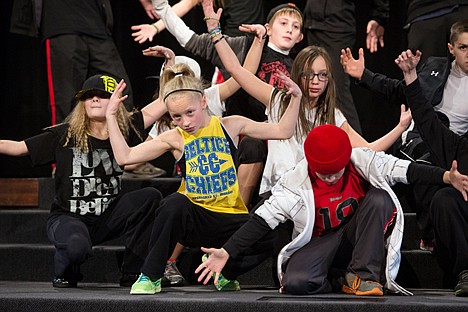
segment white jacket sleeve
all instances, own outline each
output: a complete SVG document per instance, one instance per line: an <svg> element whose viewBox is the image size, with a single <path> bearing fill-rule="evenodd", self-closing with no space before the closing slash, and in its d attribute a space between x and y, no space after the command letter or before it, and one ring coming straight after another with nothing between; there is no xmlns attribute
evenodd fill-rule
<svg viewBox="0 0 468 312"><path fill-rule="evenodd" d="M167 0L152 0L153 6L156 12L164 23L167 29L177 40L182 47L185 47L186 43L188 42L195 32L188 27L181 18L177 16L169 5Z"/></svg>

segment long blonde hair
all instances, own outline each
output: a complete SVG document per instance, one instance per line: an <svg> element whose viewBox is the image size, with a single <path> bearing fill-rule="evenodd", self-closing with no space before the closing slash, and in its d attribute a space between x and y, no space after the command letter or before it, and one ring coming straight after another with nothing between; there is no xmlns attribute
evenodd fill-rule
<svg viewBox="0 0 468 312"><path fill-rule="evenodd" d="M297 83L301 90L303 95L301 99L300 109L295 134L296 139L302 141L313 128L319 125L328 124L335 125L336 91L332 71L332 65L330 57L324 48L312 45L305 48L299 52L294 60L291 72L291 79ZM316 109L316 116L312 123L308 120L309 112L312 109L309 104L311 101L308 88L310 80L308 77L304 83L301 77L304 70L311 68L312 64L319 56L323 57L327 67L328 79L328 83L325 90L319 97L315 105ZM280 116L283 115L289 103L290 97L284 96L281 102Z"/></svg>
<svg viewBox="0 0 468 312"><path fill-rule="evenodd" d="M90 119L86 112L84 101L79 100L73 110L67 117L64 122L69 124L69 126L64 145L62 146L67 146L70 141L74 142L74 146L78 148L86 154L89 150L89 137L91 133L90 124ZM130 118L134 112L128 112L122 103L118 106L117 119L119 128L125 138L128 138L130 128L132 128L141 140L143 136L138 132L132 123Z"/></svg>

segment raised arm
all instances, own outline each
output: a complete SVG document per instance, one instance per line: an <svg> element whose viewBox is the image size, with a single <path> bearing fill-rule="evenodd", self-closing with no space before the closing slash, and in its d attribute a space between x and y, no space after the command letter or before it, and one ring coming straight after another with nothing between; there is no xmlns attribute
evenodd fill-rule
<svg viewBox="0 0 468 312"><path fill-rule="evenodd" d="M399 66L403 73L404 79L407 85L408 85L415 81L417 78L416 66L417 66L421 58L422 53L418 49L414 55L411 50L407 49L409 50L404 51L396 58L395 63Z"/></svg>
<svg viewBox="0 0 468 312"><path fill-rule="evenodd" d="M246 57L243 67L247 70L253 74L255 74L258 68L262 54L262 52L266 36L266 28L261 25L242 25L238 28L244 32L255 34L256 38L254 39ZM220 98L222 102L231 96L241 88L238 82L232 77L219 85Z"/></svg>
<svg viewBox="0 0 468 312"><path fill-rule="evenodd" d="M132 35L135 41L141 44L147 41L152 42L153 38L161 32L166 29L163 19L159 19L159 20L152 24L147 24L135 25L130 28L134 31ZM171 7L176 16L181 17L185 16L189 11L195 7L199 0L182 0ZM149 2L151 10L156 13L150 0L142 0Z"/></svg>
<svg viewBox="0 0 468 312"><path fill-rule="evenodd" d="M156 139L139 144L133 147L129 147L123 135L120 130L116 116L117 108L127 97L127 95L120 97L120 96L125 88L125 83L122 79L118 84L109 101L106 113L107 127L108 127L109 137L116 161L120 165L128 165L148 161L156 158L164 153L164 152L172 150L171 146L163 139L161 139L162 135ZM168 132L164 133L164 137L168 137Z"/></svg>
<svg viewBox="0 0 468 312"><path fill-rule="evenodd" d="M158 98L153 101L141 109L143 116L145 129L154 124L158 120L162 117L167 110L163 102ZM157 57L161 57L165 58L164 68L168 68L175 64L175 56L174 52L170 49L166 47L157 45L143 50L143 55L148 56Z"/></svg>
<svg viewBox="0 0 468 312"><path fill-rule="evenodd" d="M250 137L261 139L288 139L294 134L297 121L302 94L299 86L283 73L279 71L277 71L278 78L283 82L285 87L287 90L286 94L291 96L290 102L285 112L278 123L274 123L256 122L241 116L230 116L223 118L223 122L231 136L236 136L240 134L246 135Z"/></svg>
<svg viewBox="0 0 468 312"><path fill-rule="evenodd" d="M350 76L356 79L361 80L365 67L364 52L362 48L359 48L358 52L359 56L357 60L353 58L350 48L346 48L341 50L340 61L343 67L344 72Z"/></svg>
<svg viewBox="0 0 468 312"><path fill-rule="evenodd" d="M28 150L25 142L23 141L1 140L0 140L0 154L3 154L11 156L24 156L29 154Z"/></svg>
<svg viewBox="0 0 468 312"><path fill-rule="evenodd" d="M203 0L203 10L205 15L205 19L216 50L225 68L247 93L254 97L262 103L268 108L269 106L270 97L273 87L270 85L262 81L252 73L242 67L234 53L222 34L219 25L219 20L223 9L219 9L215 14L211 0Z"/></svg>
<svg viewBox="0 0 468 312"><path fill-rule="evenodd" d="M405 105L401 105L401 109L400 120L397 126L385 135L378 139L372 142L368 142L360 135L346 122L340 127L348 134L350 139L352 147L367 147L372 149L375 151L385 151L389 149L409 126L412 120L411 111L406 109Z"/></svg>
<svg viewBox="0 0 468 312"><path fill-rule="evenodd" d="M416 66L420 59L421 54L418 50L415 54L408 50L401 53L395 61L402 71L406 82L405 93L414 118L415 124L423 140L429 147L434 164L448 170L451 168L453 160L457 159L459 168L463 174L468 174L468 166L466 161L462 161L463 155L460 151L460 144L465 144L463 139L444 125L438 117L433 107L426 98L427 91L423 90L417 77Z"/></svg>
<svg viewBox="0 0 468 312"><path fill-rule="evenodd" d="M374 73L367 69L365 67L364 53L362 49L359 49L359 57L356 61L353 56L350 49L346 48L341 51L340 59L344 72L357 80L357 85L363 87L384 97L388 100L399 105L405 101L405 96L403 91L404 85L403 81L396 79L389 78L384 75L378 73Z"/></svg>

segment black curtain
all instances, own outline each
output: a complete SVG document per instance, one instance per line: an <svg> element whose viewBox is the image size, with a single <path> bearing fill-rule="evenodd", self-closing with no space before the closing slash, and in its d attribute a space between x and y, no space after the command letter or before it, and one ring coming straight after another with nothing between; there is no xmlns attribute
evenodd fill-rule
<svg viewBox="0 0 468 312"><path fill-rule="evenodd" d="M40 39L13 34L9 32L12 5L14 0L1 0L0 5L0 30L2 38L0 88L2 95L0 121L0 139L21 140L39 133L41 129L50 125L50 113L48 103L46 61L44 45ZM114 15L114 39L124 61L134 92L136 107L140 108L150 101L158 84L157 80L145 78L149 76L159 75L162 59L144 57L141 52L146 47L158 44L172 47L177 54L191 56L179 46L176 40L166 32L160 33L153 42L141 45L134 42L131 36L131 25L151 22L138 0L112 0ZM369 140L378 138L396 125L399 115L399 107L388 103L358 87L352 85L352 90L361 121L364 137ZM402 29L405 10L404 0L391 1L391 20L386 29L385 48L373 55L366 53L366 66L375 71L399 78L401 76L393 61L395 57L406 45L406 37ZM51 166L32 168L27 157L11 157L0 155L0 177L33 177L50 176ZM370 5L370 0L357 1L358 30L357 47L365 47L365 29L367 21L367 10ZM206 31L201 8L197 7L183 19L197 34ZM208 62L196 58L201 64L203 76L210 81L213 70ZM270 1L264 0L266 12L274 6L287 1ZM293 1L302 9L306 0ZM177 0L169 2L174 4Z"/></svg>

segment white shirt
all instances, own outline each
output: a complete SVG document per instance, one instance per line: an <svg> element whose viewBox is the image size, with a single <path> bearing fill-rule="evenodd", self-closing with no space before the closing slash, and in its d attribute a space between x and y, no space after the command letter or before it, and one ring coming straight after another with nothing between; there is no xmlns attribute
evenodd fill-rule
<svg viewBox="0 0 468 312"><path fill-rule="evenodd" d="M443 97L441 103L436 106L435 110L445 114L448 118L450 122L450 130L460 135L465 134L468 130L468 74L463 72L454 60L453 62L451 71L444 87Z"/></svg>
<svg viewBox="0 0 468 312"><path fill-rule="evenodd" d="M264 169L259 193L262 194L269 191L285 173L296 166L304 157L303 142L304 144L305 137L297 139L295 133L289 140L268 140L268 154ZM270 100L270 111L268 115L268 121L272 123L278 123L280 119L280 107L281 93L277 93L274 99ZM341 127L346 120L343 114L337 109L335 109L335 125ZM307 118L309 122L313 123L316 117L316 107L310 111Z"/></svg>

